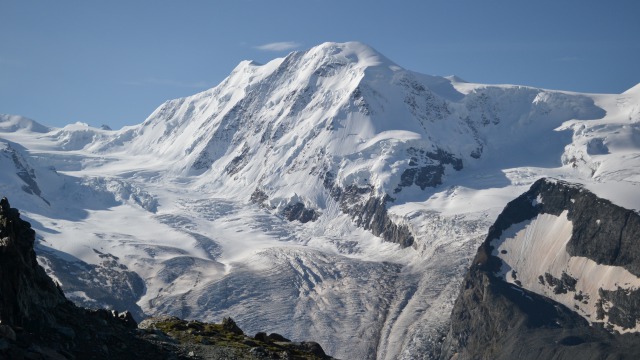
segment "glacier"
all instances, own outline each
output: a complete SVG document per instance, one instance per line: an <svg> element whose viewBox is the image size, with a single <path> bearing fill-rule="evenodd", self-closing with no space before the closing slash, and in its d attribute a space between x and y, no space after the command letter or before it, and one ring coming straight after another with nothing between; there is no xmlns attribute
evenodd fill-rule
<svg viewBox="0 0 640 360"><path fill-rule="evenodd" d="M231 315L246 332L268 330L292 339L315 339L332 357L368 359L437 358L463 274L490 226L505 205L542 176L580 183L603 198L630 209L640 210L640 85L620 94L585 94L513 85L474 84L458 78L424 75L404 69L365 44L327 43L262 64L242 61L220 85L189 97L164 102L143 123L113 131L77 123L54 129L17 115L0 115L0 189L39 233L36 249L41 265L60 283L68 297L81 305L129 310L138 318L161 313L212 322Z"/></svg>

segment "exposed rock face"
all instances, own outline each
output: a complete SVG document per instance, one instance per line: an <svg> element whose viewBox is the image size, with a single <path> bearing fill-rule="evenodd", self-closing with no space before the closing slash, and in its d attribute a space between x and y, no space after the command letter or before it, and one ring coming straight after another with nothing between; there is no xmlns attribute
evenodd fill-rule
<svg viewBox="0 0 640 360"><path fill-rule="evenodd" d="M343 213L350 215L353 219L356 225L368 230L387 241L400 244L403 248L414 245L415 237L408 226L392 219L389 215L387 209L387 203L395 200L390 195L385 193L379 194L373 186L360 186L356 184L340 185L335 182L336 175L330 171L323 173L323 185L333 199L338 202ZM416 185L422 190L440 185L444 176L447 164L457 171L463 168L462 160L447 152L439 149L433 153L419 148L411 147L406 150L406 154L409 158L409 167L402 172L398 186L393 191L394 195L400 192L404 188Z"/></svg>
<svg viewBox="0 0 640 360"><path fill-rule="evenodd" d="M531 219L540 214L560 215L563 211L568 211L567 217L573 224L573 231L566 250L573 256L582 256L593 260L599 264L619 266L623 267L636 276L640 276L640 216L633 211L616 206L609 201L598 197L580 186L558 181L550 181L542 178L532 185L530 190L510 203L496 221L495 225L490 229L488 238L493 239L498 238L504 230L517 223ZM539 196L544 199L543 203L534 201Z"/></svg>
<svg viewBox="0 0 640 360"><path fill-rule="evenodd" d="M410 167L404 170L401 176L401 181L394 193L400 192L403 187L407 187L415 184L423 190L428 187L433 187L442 184L442 179L445 173L445 165L451 165L457 172L463 168L462 160L455 157L451 154L439 149L435 152L428 152L422 149L410 148L406 151L410 157Z"/></svg>
<svg viewBox="0 0 640 360"><path fill-rule="evenodd" d="M592 326L583 318L568 308L547 298L501 281L474 266L463 282L463 288L456 302L451 319L451 329L445 342L441 359L576 359L637 359L640 354L640 337L635 334L613 335L602 328Z"/></svg>
<svg viewBox="0 0 640 360"><path fill-rule="evenodd" d="M28 330L34 330L44 326L50 326L56 323L50 311L58 306L67 302L61 291L38 265L33 247L35 239L35 233L28 222L21 220L18 210L10 208L8 200L4 197L0 202L0 275L2 279L0 283L0 320L3 324L22 327Z"/></svg>
<svg viewBox="0 0 640 360"><path fill-rule="evenodd" d="M251 202L259 205L264 206L264 204L269 198L267 194L265 192L258 188L256 188L252 194L250 198Z"/></svg>
<svg viewBox="0 0 640 360"><path fill-rule="evenodd" d="M292 201L281 209L280 214L289 221L298 221L302 223L306 223L312 221L316 221L320 215L320 213L314 209L307 207L304 203L297 201ZM251 202L264 208L268 208L270 207L268 203L269 197L265 192L258 188L256 188L252 194L250 200Z"/></svg>
<svg viewBox="0 0 640 360"><path fill-rule="evenodd" d="M443 347L441 359L602 359L607 358L634 359L640 357L640 336L637 330L640 323L640 293L637 289L638 265L640 258L640 215L602 199L580 186L552 180L542 179L532 185L530 190L508 204L489 231L487 238L480 248L464 281L452 314L450 331ZM535 251L524 251L516 262L512 250L537 249L526 242L542 242L551 236L556 243L564 238L556 233L566 229L566 245L556 253L547 255L557 259L567 260L567 264L552 263ZM617 273L625 273L624 281L609 284ZM576 271L570 264L574 261L581 261L583 272ZM554 264L547 269L534 271L548 263ZM531 267L521 266L532 256ZM607 269L590 272L589 269ZM593 282L597 276L601 283ZM503 246L510 241L511 247Z"/></svg>
<svg viewBox="0 0 640 360"><path fill-rule="evenodd" d="M50 204L47 200L42 197L42 192L38 185L34 169L30 167L28 163L23 156L15 147L20 147L16 144L5 143L3 147L0 143L0 155L3 155L11 159L16 170L16 174L25 184L21 186L23 191L29 194L33 194L41 198L45 203Z"/></svg>
<svg viewBox="0 0 640 360"><path fill-rule="evenodd" d="M391 220L387 212L386 203L392 199L387 194L382 197L375 195L375 190L371 187L361 187L354 185L350 185L344 188L336 185L334 181L335 175L328 171L324 176L323 186L330 191L331 196L339 203L342 211L352 217L357 225L388 241L400 244L404 247L412 246L414 242L414 238L408 226L401 224L397 224Z"/></svg>
<svg viewBox="0 0 640 360"><path fill-rule="evenodd" d="M175 318L149 320L140 328L130 313L105 310L89 310L77 307L65 297L61 289L46 274L43 268L38 265L34 249L35 233L28 222L21 219L18 210L11 208L7 199L0 200L0 359L185 359L189 358L212 359L228 358L239 359L329 359L318 344L310 342L281 344L285 339L275 333L262 340L247 337L231 318L225 318L221 325L185 321ZM204 329L212 330L205 334Z"/></svg>
<svg viewBox="0 0 640 360"><path fill-rule="evenodd" d="M287 220L292 221L297 220L302 223L306 223L310 221L315 221L319 216L317 212L312 209L306 208L304 204L300 202L296 202L295 204L290 204L283 209L283 214Z"/></svg>
<svg viewBox="0 0 640 360"><path fill-rule="evenodd" d="M387 211L386 204L390 199L389 195L382 198L371 197L362 205L357 205L350 208L343 204L343 210L353 216L356 224L366 229L371 231L374 235L379 236L385 240L399 244L403 247L408 247L414 244L414 237L407 225L397 224L391 220Z"/></svg>
<svg viewBox="0 0 640 360"><path fill-rule="evenodd" d="M135 336L135 329L137 325L130 314L104 310L88 310L77 307L65 298L62 291L46 274L42 267L38 265L33 247L35 239L35 233L28 222L21 219L18 210L11 208L7 199L3 198L0 202L0 319L4 330L0 340L0 358L42 358L47 359L82 358L105 359L113 358L134 359L166 358L158 347Z"/></svg>

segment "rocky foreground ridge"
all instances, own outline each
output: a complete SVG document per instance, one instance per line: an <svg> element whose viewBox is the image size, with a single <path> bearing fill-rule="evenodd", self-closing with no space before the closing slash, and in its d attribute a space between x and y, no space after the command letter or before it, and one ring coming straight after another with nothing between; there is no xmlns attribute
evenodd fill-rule
<svg viewBox="0 0 640 360"><path fill-rule="evenodd" d="M258 333L253 337L246 336L233 320L225 318L221 324L215 324L181 320L175 317L160 317L143 320L139 326L128 312L121 313L104 309L92 310L78 307L66 298L61 289L38 264L34 250L35 232L29 223L21 219L17 209L11 207L5 197L0 202L0 359L219 359L330 359L319 345L313 342L293 342L277 334Z"/></svg>
<svg viewBox="0 0 640 360"><path fill-rule="evenodd" d="M509 203L490 229L465 278L452 312L450 331L443 347L442 359L640 359L640 291L638 287L640 256L640 215L634 211L625 209L597 196L581 186L557 180L541 179L534 183L530 190ZM560 249L549 249L553 243L563 243Z"/></svg>

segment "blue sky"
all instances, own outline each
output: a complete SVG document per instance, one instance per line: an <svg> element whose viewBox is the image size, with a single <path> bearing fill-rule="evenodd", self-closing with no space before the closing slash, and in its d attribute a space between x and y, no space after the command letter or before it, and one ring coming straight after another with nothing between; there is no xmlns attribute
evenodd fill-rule
<svg viewBox="0 0 640 360"><path fill-rule="evenodd" d="M640 82L640 1L543 0L533 1L506 0L378 1L342 0L244 0L224 1L184 0L72 1L0 0L0 112L27 116L47 125L58 126L80 121L96 126L106 124L114 128L140 123L165 100L186 96L217 85L241 60L250 59L263 63L296 50L304 50L326 41L359 41L369 44L398 64L408 69L432 75L457 75L469 81L483 83L507 83L581 92L620 93Z"/></svg>

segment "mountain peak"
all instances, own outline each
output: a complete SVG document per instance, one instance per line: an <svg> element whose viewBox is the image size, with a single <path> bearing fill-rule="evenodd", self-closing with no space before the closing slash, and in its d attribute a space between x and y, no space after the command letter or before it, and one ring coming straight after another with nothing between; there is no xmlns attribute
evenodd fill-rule
<svg viewBox="0 0 640 360"><path fill-rule="evenodd" d="M296 51L292 52L284 58L277 58L265 64L258 63L252 60L245 60L240 62L232 72L232 74L247 73L254 73L257 71L266 75L270 73L283 63L290 67L292 62L298 62L304 65L310 65L315 68L320 68L324 66L347 65L347 64L361 68L373 66L388 66L394 70L398 70L402 68L400 67L369 45L359 42L354 41L345 43L331 42L326 42L303 51Z"/></svg>
<svg viewBox="0 0 640 360"><path fill-rule="evenodd" d="M385 65L399 69L401 68L372 47L366 44L359 42L353 41L351 42L338 43L336 42L325 42L304 52L307 56L318 57L331 61L339 60L358 65L364 67Z"/></svg>
<svg viewBox="0 0 640 360"><path fill-rule="evenodd" d="M447 76L443 77L445 78L452 82L459 83L468 83L467 81L463 79L456 75L449 75L451 76Z"/></svg>
<svg viewBox="0 0 640 360"><path fill-rule="evenodd" d="M24 131L28 131L41 133L45 133L50 131L51 129L43 125L42 125L31 119L17 115L0 114L0 131L9 132Z"/></svg>

